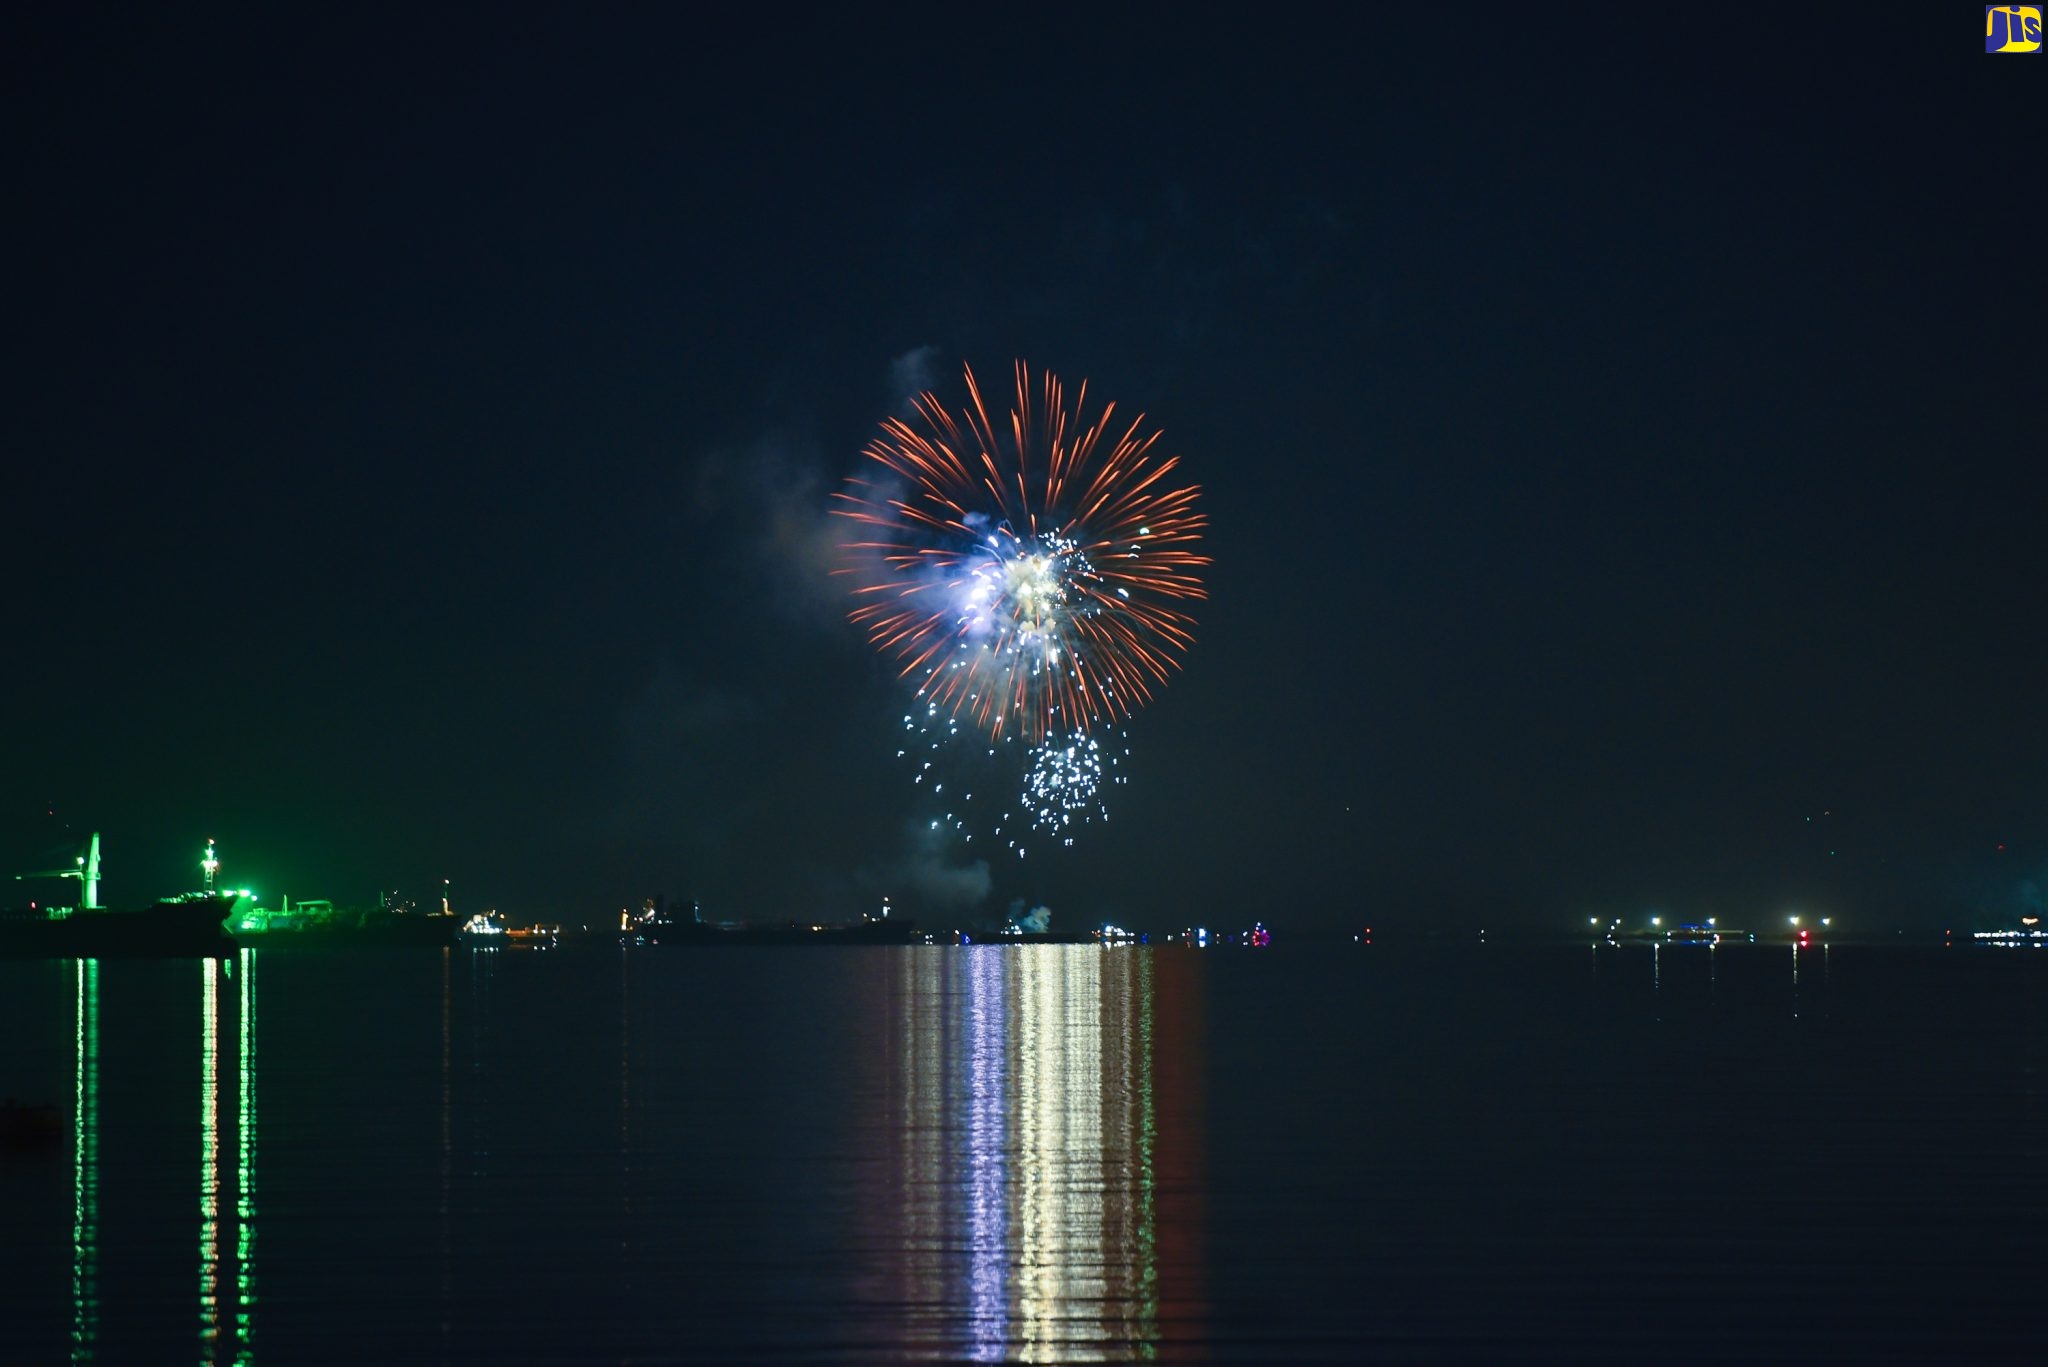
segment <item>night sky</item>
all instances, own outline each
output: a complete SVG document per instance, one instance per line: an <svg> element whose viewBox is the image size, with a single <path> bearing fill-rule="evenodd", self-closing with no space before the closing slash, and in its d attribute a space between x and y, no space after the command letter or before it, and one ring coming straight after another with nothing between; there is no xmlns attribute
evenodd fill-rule
<svg viewBox="0 0 2048 1367"><path fill-rule="evenodd" d="M2015 911L2048 880L2048 504L2042 135L2048 62L1982 56L1972 7L1371 9L1327 22L1260 8L1229 20L957 9L930 14L747 10L750 33L670 7L459 13L363 7L197 14L64 5L0 20L7 116L6 721L0 745L0 852L19 867L100 829L116 906L190 885L203 838L219 838L230 883L354 903L392 886L522 918L594 916L660 891L733 915L848 914L883 895L949 924L1027 897L1063 923L1565 926L1651 908L1754 922L1794 905L1888 927ZM1000 376L1021 356L1150 416L1204 490L1216 566L1187 669L1131 727L1132 780L1074 848L976 874L973 851L919 838L928 811L895 754L903 692L825 577L827 496L913 383L955 394L962 360Z"/></svg>

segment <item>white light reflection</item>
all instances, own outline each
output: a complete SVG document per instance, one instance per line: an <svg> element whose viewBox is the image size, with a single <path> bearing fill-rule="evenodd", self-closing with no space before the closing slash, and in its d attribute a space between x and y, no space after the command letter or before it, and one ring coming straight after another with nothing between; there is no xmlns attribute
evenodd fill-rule
<svg viewBox="0 0 2048 1367"><path fill-rule="evenodd" d="M902 1147L893 1207L902 1223L911 1356L1066 1363L1154 1356L1160 1348L1161 1292L1157 1174L1161 1118L1154 1099L1153 959L1146 950L1108 954L1096 946L976 946L908 952L899 982L897 1047L891 1060ZM1178 1142L1190 1163L1198 1152L1183 1083L1176 1106ZM1177 1264L1183 1283L1193 1268L1183 1256Z"/></svg>
<svg viewBox="0 0 2048 1367"><path fill-rule="evenodd" d="M1100 1360L1106 1331L1101 1319L1086 1312L1103 1304L1107 1231L1103 1225L1103 1167L1101 955L1052 945L1013 948L1023 982L1024 1013L1019 1022L1018 1148L1023 1161L1020 1221L1018 1333L1022 1361Z"/></svg>
<svg viewBox="0 0 2048 1367"><path fill-rule="evenodd" d="M1008 1069L1008 1041L1003 956L984 952L972 954L968 963L967 1152L966 1232L969 1257L968 1286L971 1356L978 1361L1000 1360L1005 1354L1008 1336L1009 1227L1006 1116Z"/></svg>

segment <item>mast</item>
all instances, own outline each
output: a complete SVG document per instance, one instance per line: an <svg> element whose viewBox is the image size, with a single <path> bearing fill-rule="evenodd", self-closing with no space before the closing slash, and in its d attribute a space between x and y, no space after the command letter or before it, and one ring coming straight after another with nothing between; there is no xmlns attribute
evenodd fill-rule
<svg viewBox="0 0 2048 1367"><path fill-rule="evenodd" d="M215 890L215 883L219 865L215 841L209 837L201 865L204 877L204 891L210 894Z"/></svg>

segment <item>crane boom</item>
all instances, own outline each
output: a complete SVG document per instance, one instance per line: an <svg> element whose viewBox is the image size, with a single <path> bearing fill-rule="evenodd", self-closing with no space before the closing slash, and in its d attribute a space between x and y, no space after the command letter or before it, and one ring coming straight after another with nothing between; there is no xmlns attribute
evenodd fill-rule
<svg viewBox="0 0 2048 1367"><path fill-rule="evenodd" d="M98 896L100 877L100 834L93 831L89 841L87 854L79 857L74 867L15 875L15 881L49 878L78 879L81 883L80 910L100 910Z"/></svg>

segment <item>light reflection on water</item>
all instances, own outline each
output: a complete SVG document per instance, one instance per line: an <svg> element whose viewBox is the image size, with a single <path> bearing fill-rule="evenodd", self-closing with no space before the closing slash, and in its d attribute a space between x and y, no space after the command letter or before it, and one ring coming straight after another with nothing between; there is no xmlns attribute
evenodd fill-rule
<svg viewBox="0 0 2048 1367"><path fill-rule="evenodd" d="M2048 1047L2048 995L2033 956L1775 950L1597 950L1589 975L1578 951L1415 955L976 946L901 950L472 954L242 952L217 961L0 962L0 1028L9 1094L69 1102L70 1126L48 1153L0 1156L0 1361L102 1363L871 1360L1352 1360L1388 1349L1475 1354L1531 1343L1572 1360L1641 1361L1711 1298L1700 1351L1820 1350L1849 1323L1861 1342L2048 1343L2043 1315L1999 1289L2003 1272L2042 1263L2039 1185L1953 1180L1960 1172L2027 1173L2048 1159L2048 1117L2032 1064Z"/></svg>
<svg viewBox="0 0 2048 1367"><path fill-rule="evenodd" d="M1009 1103L1006 1086L1008 1046L1002 963L991 954L979 954L969 962L968 1101L968 1244L970 1267L969 1298L974 1355L979 1361L997 1358L1007 1339L1011 1277L1006 1156ZM922 960L908 960L913 968Z"/></svg>
<svg viewBox="0 0 2048 1367"><path fill-rule="evenodd" d="M75 1362L90 1362L98 1334L98 1309L99 1061L99 963L93 960L76 961L72 1193L73 1197L71 1294L72 1298L71 1360Z"/></svg>
<svg viewBox="0 0 2048 1367"><path fill-rule="evenodd" d="M197 962L198 1108L197 1125L197 1361L252 1363L252 1318L256 1299L255 1280L257 1110L256 1105L256 949L242 948L234 959L204 959ZM102 1358L101 1248L102 1124L102 1010L100 961L71 961L74 983L71 1195L72 1199L69 1359L76 1364ZM232 1109L222 1093L223 1044L230 1046L234 1081ZM232 1173L224 1171L223 1151L231 1149L235 1159ZM224 1036L222 1016L232 1005L231 1034ZM224 1247L224 1222L232 1224L232 1249Z"/></svg>
<svg viewBox="0 0 2048 1367"><path fill-rule="evenodd" d="M252 1313L256 1298L255 1281L256 1194L255 1175L258 1117L256 1101L257 1043L255 1028L257 1009L257 948L239 948L236 959L237 998L236 1221L236 1268L235 1361L239 1364L252 1363Z"/></svg>
<svg viewBox="0 0 2048 1367"><path fill-rule="evenodd" d="M1033 946L908 955L900 960L898 1042L889 1084L902 1120L899 1199L911 1261L907 1298L924 1309L929 1348L943 1349L958 1305L968 1306L968 1353L975 1360L1080 1361L1153 1355L1161 1344L1158 1136L1161 1110L1155 1049L1155 960L1150 953ZM1199 1181L1200 1145L1191 1089L1169 1090L1165 1112L1176 1129L1179 1213L1198 1217L1199 1204L1185 1198ZM1171 1266L1178 1314L1199 1318L1198 1258L1183 1256ZM1180 1252L1199 1246L1200 1228L1183 1220L1176 1232ZM1171 1070L1176 1084L1185 1084L1189 1068ZM1200 980L1176 974L1184 990Z"/></svg>
<svg viewBox="0 0 2048 1367"><path fill-rule="evenodd" d="M203 1360L210 1360L220 1337L220 1192L219 1135L221 1119L218 1073L219 961L201 960L201 1070L199 1131L200 1135L199 1330Z"/></svg>
<svg viewBox="0 0 2048 1367"><path fill-rule="evenodd" d="M878 1057L887 1112L878 1118L820 1117L883 1138L890 1178L851 1193L864 1223L890 1232L877 1254L900 1308L868 1331L902 1356L1050 1362L1154 1357L1201 1319L1200 964L1179 955L1163 1006L1152 953L1076 946L905 950L868 958L895 1044ZM304 1351L302 1306L287 1307L289 1340L274 1343L261 1273L259 1083L266 1069L287 1068L298 1098L318 1095L317 1072L259 1042L271 1004L258 993L270 964L246 947L231 959L121 964L117 1054L126 1055L144 1011L148 1030L192 1060L186 1128L149 1126L161 1140L146 1150L124 1133L115 1162L154 1169L154 1183L196 1195L186 1266L197 1314L185 1359L244 1365ZM507 1113L491 1096L502 1047L494 961L453 950L435 964L431 1140L418 1157L433 1175L434 1308L446 1353L465 1356L459 1338L448 1340L480 1235L463 1225L480 1198L505 1214L527 1195L494 1174L493 1133ZM71 1050L69 1357L73 1361L133 1360L155 1301L111 1306L102 1297L104 975L100 961L68 962ZM592 1136L616 1171L618 1244L625 1257L674 1167L636 1138L633 956L610 969L617 987L610 1133ZM136 1211L113 1210L123 1246L168 1272L170 1252L137 1242ZM285 966L302 978L345 968L292 956ZM175 1340L167 1326L145 1332L152 1356ZM130 1336L109 1346L104 1332L109 1312ZM156 1085L124 1071L117 1083L148 1093ZM181 1181L174 1173L178 1151L198 1159ZM1177 1224L1164 1240L1159 1229L1162 1201ZM376 963L344 965L369 985ZM360 1047L391 1054L394 1040L363 1040ZM1161 1016L1183 1027L1162 1046ZM403 1154L378 1153L400 1179ZM1174 1155L1161 1171L1162 1138Z"/></svg>

